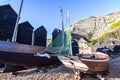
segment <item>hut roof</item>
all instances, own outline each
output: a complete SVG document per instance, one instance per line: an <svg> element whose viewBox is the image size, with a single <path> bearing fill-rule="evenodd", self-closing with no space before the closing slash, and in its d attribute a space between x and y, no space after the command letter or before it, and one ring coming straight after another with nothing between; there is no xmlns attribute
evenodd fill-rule
<svg viewBox="0 0 120 80"><path fill-rule="evenodd" d="M10 14L17 16L17 14L13 8L12 8L10 4L6 4L4 5L0 5L0 10L5 10L3 11L8 10L12 13Z"/></svg>
<svg viewBox="0 0 120 80"><path fill-rule="evenodd" d="M53 35L56 31L57 32L59 33L61 30L57 28L55 28L52 33Z"/></svg>
<svg viewBox="0 0 120 80"><path fill-rule="evenodd" d="M39 32L44 30L46 33L47 31L43 25L39 27L35 30L35 32Z"/></svg>
<svg viewBox="0 0 120 80"><path fill-rule="evenodd" d="M19 24L19 28L22 28L20 27L25 28L29 28L34 29L32 25L27 21L26 21L24 22L23 22Z"/></svg>

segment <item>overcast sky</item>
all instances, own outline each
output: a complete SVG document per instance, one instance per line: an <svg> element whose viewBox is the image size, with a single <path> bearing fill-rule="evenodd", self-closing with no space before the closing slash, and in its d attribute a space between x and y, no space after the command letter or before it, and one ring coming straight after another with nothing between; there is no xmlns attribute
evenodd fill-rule
<svg viewBox="0 0 120 80"><path fill-rule="evenodd" d="M61 28L61 20L60 11L60 7L63 8L64 14L64 24L66 28L66 18L67 10L69 10L70 14L70 20L71 24L76 22L77 21L81 19L83 19L87 18L91 16L103 16L108 14L111 13L120 11L120 0L24 0L24 2L21 15L20 23L25 21L29 21L30 23L35 29L41 26L42 24L45 27L48 33L48 38L51 38L52 31L56 28L62 29ZM18 13L20 5L21 0L0 0L0 4L10 4L17 13Z"/></svg>

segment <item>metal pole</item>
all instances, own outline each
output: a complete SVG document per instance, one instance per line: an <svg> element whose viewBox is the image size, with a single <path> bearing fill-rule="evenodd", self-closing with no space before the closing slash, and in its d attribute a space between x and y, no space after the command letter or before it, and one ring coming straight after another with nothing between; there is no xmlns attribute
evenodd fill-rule
<svg viewBox="0 0 120 80"><path fill-rule="evenodd" d="M21 0L21 3L19 11L16 22L13 34L12 41L12 42L16 42L18 29L18 25L20 18L20 16L23 4L23 0Z"/></svg>
<svg viewBox="0 0 120 80"><path fill-rule="evenodd" d="M32 42L31 44L33 47L34 43L34 30L32 33Z"/></svg>

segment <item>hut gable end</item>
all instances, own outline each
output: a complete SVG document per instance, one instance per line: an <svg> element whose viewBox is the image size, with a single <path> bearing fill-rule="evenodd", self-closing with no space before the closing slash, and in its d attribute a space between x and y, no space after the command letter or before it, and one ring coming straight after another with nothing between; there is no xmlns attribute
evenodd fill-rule
<svg viewBox="0 0 120 80"><path fill-rule="evenodd" d="M34 45L41 46L46 46L47 38L47 32L45 28L43 27L45 26L41 26L35 30L34 33L35 37L34 41Z"/></svg>
<svg viewBox="0 0 120 80"><path fill-rule="evenodd" d="M33 29L34 29L31 24L27 21L25 22L24 22L20 24L19 23L18 30L17 41L18 43L27 44L31 45L32 41L32 37Z"/></svg>
<svg viewBox="0 0 120 80"><path fill-rule="evenodd" d="M17 17L17 14L9 4L5 5L0 5L0 40L4 40L5 41L9 39L11 41L14 29Z"/></svg>
<svg viewBox="0 0 120 80"><path fill-rule="evenodd" d="M32 30L34 29L32 25L27 21L19 24L19 28L23 28L29 30L27 29Z"/></svg>

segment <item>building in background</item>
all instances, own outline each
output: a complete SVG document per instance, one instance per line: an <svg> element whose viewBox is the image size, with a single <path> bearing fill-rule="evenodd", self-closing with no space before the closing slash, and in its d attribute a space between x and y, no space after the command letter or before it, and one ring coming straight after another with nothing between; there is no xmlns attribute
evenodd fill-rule
<svg viewBox="0 0 120 80"><path fill-rule="evenodd" d="M91 47L88 46L88 41L85 39L84 38L80 38L78 41L79 51L80 54L91 54Z"/></svg>
<svg viewBox="0 0 120 80"><path fill-rule="evenodd" d="M47 39L47 46L51 44L52 42L52 40L51 39Z"/></svg>

